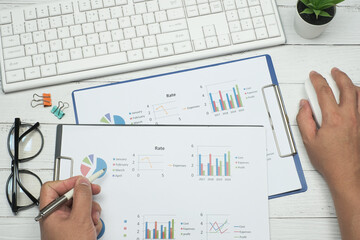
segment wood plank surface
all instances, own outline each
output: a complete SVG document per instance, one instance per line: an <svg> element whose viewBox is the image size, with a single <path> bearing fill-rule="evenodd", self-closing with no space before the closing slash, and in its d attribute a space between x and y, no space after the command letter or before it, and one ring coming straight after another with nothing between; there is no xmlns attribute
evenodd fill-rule
<svg viewBox="0 0 360 240"><path fill-rule="evenodd" d="M60 123L75 123L73 106L66 110L64 119L59 120L52 115L49 108L38 107L34 109L30 107L30 102L34 93L50 92L53 97L54 104L59 101L72 102L72 90L169 72L247 57L265 54L270 54L272 58L287 110L295 140L309 188L307 192L286 197L270 200L270 225L271 239L282 240L306 240L304 239L331 240L340 239L340 234L337 222L335 209L327 186L323 179L313 167L310 162L303 144L296 121L299 100L306 97L303 84L311 70L315 70L321 73L328 73L332 67L336 66L348 73L355 83L360 86L360 0L347 0L338 5L336 17L326 30L323 35L316 39L310 40L303 39L296 34L293 25L296 0L277 0L278 8L287 40L285 45L190 62L110 76L79 82L28 90L9 94L0 93L0 190L0 239L40 239L39 225L32 219L37 213L38 209L34 208L21 212L17 216L13 215L8 205L4 189L6 180L10 173L10 158L6 148L7 136L15 117L21 117L22 121L32 123L39 121L45 138L45 146L40 155L32 161L21 164L21 168L30 169L41 177L43 181L52 180L56 125ZM50 0L0 0L0 10L20 6L25 6L35 3L54 2Z"/></svg>

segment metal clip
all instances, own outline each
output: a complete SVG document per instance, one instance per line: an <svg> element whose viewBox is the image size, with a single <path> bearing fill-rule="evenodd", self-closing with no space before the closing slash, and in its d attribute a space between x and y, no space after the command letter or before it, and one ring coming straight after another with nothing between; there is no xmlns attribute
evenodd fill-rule
<svg viewBox="0 0 360 240"><path fill-rule="evenodd" d="M73 175L73 170L74 160L72 158L64 156L58 156L60 157L56 157L54 165L54 176L53 180L55 181L60 180L60 173L61 163L61 159L67 160L71 161L70 174L71 178Z"/></svg>
<svg viewBox="0 0 360 240"><path fill-rule="evenodd" d="M279 88L279 86L274 84L269 85L265 86L262 89L264 100L268 113L270 124L273 130L273 133L275 141L279 156L283 158L295 155L297 152L295 145L293 136L291 131L289 122L282 99ZM270 87L274 88L275 93L279 108L280 108L281 114L287 137L291 153L289 154L281 155L281 153L279 143L276 134L274 130L274 126L272 120L267 100L265 96L265 89Z"/></svg>

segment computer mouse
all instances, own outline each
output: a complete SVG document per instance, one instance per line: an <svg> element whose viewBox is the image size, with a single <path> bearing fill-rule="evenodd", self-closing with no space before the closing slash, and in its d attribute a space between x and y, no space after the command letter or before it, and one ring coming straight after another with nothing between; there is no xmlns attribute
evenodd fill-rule
<svg viewBox="0 0 360 240"><path fill-rule="evenodd" d="M311 108L313 113L314 119L318 127L320 127L322 123L322 115L320 107L318 101L317 95L310 79L311 78L309 78L305 80L305 88L308 98ZM323 75L327 82L330 87L331 88L337 103L339 104L339 101L340 93L336 83L330 74L326 74L328 75Z"/></svg>

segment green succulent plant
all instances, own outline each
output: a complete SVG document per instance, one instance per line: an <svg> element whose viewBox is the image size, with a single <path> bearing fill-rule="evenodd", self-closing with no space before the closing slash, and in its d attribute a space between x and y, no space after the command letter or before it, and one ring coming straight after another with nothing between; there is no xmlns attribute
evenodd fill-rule
<svg viewBox="0 0 360 240"><path fill-rule="evenodd" d="M303 4L307 6L308 7L299 14L314 14L316 15L316 19L318 19L319 16L328 17L332 17L330 14L325 11L324 10L333 6L334 6L339 3L345 1L343 0L300 0Z"/></svg>

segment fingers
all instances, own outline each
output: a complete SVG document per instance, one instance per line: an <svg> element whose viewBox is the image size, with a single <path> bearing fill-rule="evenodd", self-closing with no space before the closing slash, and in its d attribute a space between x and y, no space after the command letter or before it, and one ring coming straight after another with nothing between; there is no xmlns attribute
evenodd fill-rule
<svg viewBox="0 0 360 240"><path fill-rule="evenodd" d="M78 220L88 220L91 215L92 205L92 192L90 183L88 179L83 177L79 177L76 183L74 190L72 209L72 211L71 216L75 217Z"/></svg>
<svg viewBox="0 0 360 240"><path fill-rule="evenodd" d="M310 142L315 137L317 129L316 128L316 124L312 116L312 111L309 102L303 99L300 103L300 108L297 116L297 120L298 124L304 143Z"/></svg>
<svg viewBox="0 0 360 240"><path fill-rule="evenodd" d="M357 103L357 94L356 89L350 78L343 72L341 71L337 68L332 68L331 73L340 91L340 105L343 106L349 107L351 109L356 109Z"/></svg>
<svg viewBox="0 0 360 240"><path fill-rule="evenodd" d="M102 221L99 220L97 225L96 223L95 226L97 237L99 235L101 231L103 226Z"/></svg>
<svg viewBox="0 0 360 240"><path fill-rule="evenodd" d="M318 100L320 108L322 113L323 119L327 117L328 113L330 113L334 111L337 107L337 103L331 89L323 76L318 73L314 71L312 71L309 75L317 95Z"/></svg>
<svg viewBox="0 0 360 240"><path fill-rule="evenodd" d="M76 183L77 179L81 177L82 176L76 176L65 180L48 182L44 183L41 189L40 200L40 209L41 209L58 197L61 196L70 190L73 189ZM96 184L91 184L92 190L92 194L95 195L99 194L101 190L100 186Z"/></svg>
<svg viewBox="0 0 360 240"><path fill-rule="evenodd" d="M360 114L360 87L356 87L357 95L357 109Z"/></svg>
<svg viewBox="0 0 360 240"><path fill-rule="evenodd" d="M92 204L92 217L94 225L97 225L99 222L100 221L101 207L97 202L93 201Z"/></svg>

